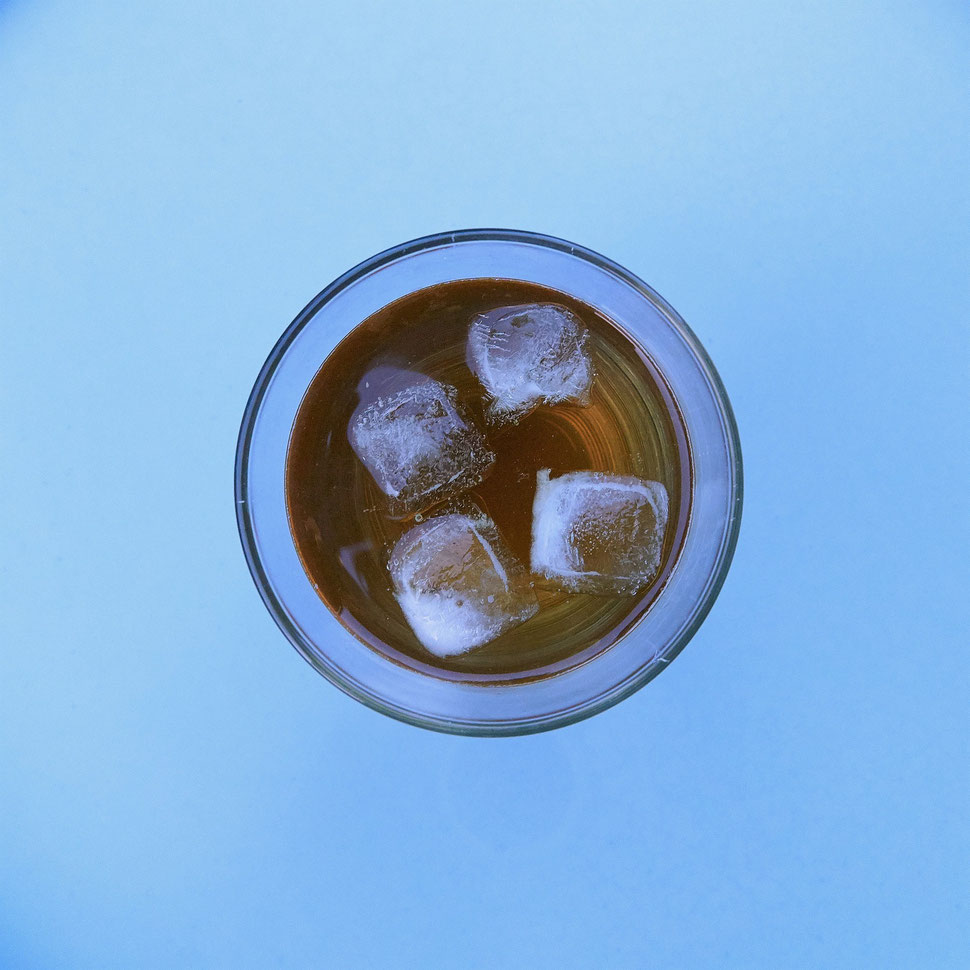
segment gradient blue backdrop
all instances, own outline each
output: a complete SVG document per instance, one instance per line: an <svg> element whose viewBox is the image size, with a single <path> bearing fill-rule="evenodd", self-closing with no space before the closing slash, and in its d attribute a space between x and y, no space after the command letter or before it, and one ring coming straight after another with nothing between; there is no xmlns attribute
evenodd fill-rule
<svg viewBox="0 0 970 970"><path fill-rule="evenodd" d="M968 847L967 414L970 235L970 15L958 0L779 2L284 3L12 0L0 4L0 548L0 968L37 968L968 967ZM481 225L519 227L568 237L609 255L646 279L688 319L712 354L736 407L746 460L746 512L734 567L709 620L676 664L637 696L596 719L549 735L494 742L437 736L384 719L346 698L311 671L278 633L251 584L237 541L231 486L236 429L253 379L282 328L329 280L377 250L429 231Z"/></svg>

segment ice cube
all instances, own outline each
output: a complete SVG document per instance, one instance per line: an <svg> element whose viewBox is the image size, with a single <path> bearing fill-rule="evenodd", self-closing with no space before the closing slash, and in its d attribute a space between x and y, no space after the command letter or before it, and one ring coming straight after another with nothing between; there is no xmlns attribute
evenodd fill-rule
<svg viewBox="0 0 970 970"><path fill-rule="evenodd" d="M527 304L498 308L481 314L472 321L469 332L466 359L469 367L482 383L489 397L488 417L496 423L513 422L539 404L557 404L566 402L587 405L593 377L592 363L586 348L587 332L579 319L565 307L552 304Z"/></svg>
<svg viewBox="0 0 970 970"><path fill-rule="evenodd" d="M357 408L349 423L348 434L351 446L383 492L389 497L391 515L404 515L419 511L477 485L495 459L480 431L466 418L458 407L455 389L423 375L405 371L395 371L393 384L383 383L391 389Z"/></svg>
<svg viewBox="0 0 970 970"><path fill-rule="evenodd" d="M529 584L528 574L507 549L492 520L479 511L474 514L446 513L428 519L413 527L398 540L392 552L389 565L395 597L417 638L428 651L441 657L464 653L488 642L533 616L539 609L536 596Z"/></svg>
<svg viewBox="0 0 970 970"><path fill-rule="evenodd" d="M633 477L585 471L567 473L551 480L548 468L537 474L537 489L534 501L531 561L532 570L558 588L566 591L605 594L626 594L635 592L649 583L658 572L668 514L668 496L663 484Z"/></svg>

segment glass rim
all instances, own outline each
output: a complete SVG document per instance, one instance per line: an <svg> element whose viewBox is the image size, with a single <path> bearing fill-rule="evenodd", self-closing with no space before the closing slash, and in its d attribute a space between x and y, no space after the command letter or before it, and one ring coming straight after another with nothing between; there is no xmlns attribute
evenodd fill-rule
<svg viewBox="0 0 970 970"><path fill-rule="evenodd" d="M409 724L451 734L486 736L507 736L535 733L575 723L611 707L643 687L673 660L692 638L709 613L726 579L739 536L743 496L743 469L740 442L733 410L720 376L703 345L677 311L640 278L616 262L588 248L557 237L524 230L480 228L437 233L402 242L362 261L329 283L297 315L273 346L256 378L244 410L237 441L234 472L236 521L242 547L254 584L275 623L306 662L345 693L377 711ZM257 415L277 368L294 340L322 307L359 280L386 265L427 250L470 242L505 242L538 246L586 261L632 287L666 317L684 341L708 383L725 431L731 503L726 528L711 566L710 578L689 622L663 652L662 663L648 662L609 690L569 707L544 714L497 721L459 721L436 719L395 704L379 694L372 693L334 667L323 665L302 646L302 635L286 611L261 562L249 500L249 462Z"/></svg>

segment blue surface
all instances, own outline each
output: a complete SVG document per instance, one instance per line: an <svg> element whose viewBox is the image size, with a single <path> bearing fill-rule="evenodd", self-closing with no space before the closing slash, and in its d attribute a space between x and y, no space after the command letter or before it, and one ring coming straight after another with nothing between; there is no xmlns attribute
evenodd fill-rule
<svg viewBox="0 0 970 970"><path fill-rule="evenodd" d="M546 967L964 967L970 964L968 804L967 413L970 234L970 17L958 2L439 3L269 4L12 0L0 6L0 509L0 966L5 968ZM708 621L674 666L632 699L585 723L547 735L494 742L437 736L379 717L318 678L278 634L251 584L236 537L231 488L235 434L251 383L278 334L318 289L362 258L411 236L476 224L521 227L567 237L605 253L645 278L686 317L714 356L736 408L746 459L746 513L734 568Z"/></svg>

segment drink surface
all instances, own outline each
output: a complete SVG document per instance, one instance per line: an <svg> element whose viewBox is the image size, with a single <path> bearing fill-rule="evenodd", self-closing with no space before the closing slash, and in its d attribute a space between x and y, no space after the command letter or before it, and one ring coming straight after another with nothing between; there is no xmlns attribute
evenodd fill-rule
<svg viewBox="0 0 970 970"><path fill-rule="evenodd" d="M292 534L305 571L322 599L344 626L368 646L407 666L453 680L508 682L546 676L586 661L617 641L640 619L666 583L684 538L689 517L691 470L688 444L677 406L661 374L638 345L606 317L567 294L528 282L497 279L473 279L441 284L414 292L371 315L342 340L314 377L297 414L288 450L285 489ZM480 482L470 477L460 497L438 508L475 506L491 519L511 553L529 569L537 476L547 468L554 478L568 472L594 471L658 482L667 490L669 509L658 573L646 587L621 596L562 591L536 580L538 613L484 645L454 656L436 657L421 645L395 599L388 564L396 543L405 533L437 512L433 500L403 509L381 489L352 446L350 426L362 409L404 374L419 374L457 390L457 407L485 439L472 446L495 456ZM587 406L567 402L540 406L511 422L494 423L482 385L469 367L466 355L470 324L481 313L522 304L554 304L572 311L589 333L586 345L594 373Z"/></svg>

